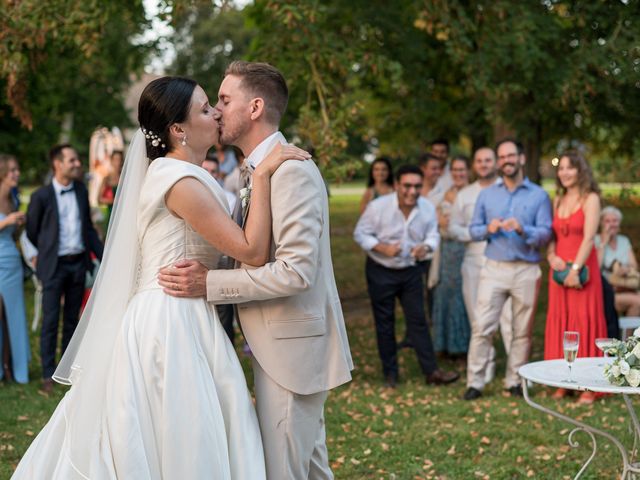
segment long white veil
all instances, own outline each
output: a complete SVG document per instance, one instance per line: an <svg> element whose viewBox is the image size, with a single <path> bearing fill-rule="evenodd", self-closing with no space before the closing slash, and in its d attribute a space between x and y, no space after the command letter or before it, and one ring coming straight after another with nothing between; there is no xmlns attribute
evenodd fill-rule
<svg viewBox="0 0 640 480"><path fill-rule="evenodd" d="M83 476L89 473L89 450L100 421L100 415L105 397L106 380L114 346L129 301L135 291L140 264L140 254L137 223L137 215L140 192L149 164L144 135L139 128L133 137L127 153L110 220L102 262L88 302L73 337L56 370L53 377L57 382L73 386L68 393L70 401L65 403L74 407L65 411L67 426L66 434L72 464Z"/></svg>

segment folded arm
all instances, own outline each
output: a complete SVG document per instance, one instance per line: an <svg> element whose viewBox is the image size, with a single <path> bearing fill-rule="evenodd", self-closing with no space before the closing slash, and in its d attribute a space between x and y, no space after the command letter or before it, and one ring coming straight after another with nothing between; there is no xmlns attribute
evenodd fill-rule
<svg viewBox="0 0 640 480"><path fill-rule="evenodd" d="M459 193L453 205L448 230L450 236L455 240L466 243L471 241L471 237L468 226L466 224L464 213L464 205L462 197Z"/></svg>
<svg viewBox="0 0 640 480"><path fill-rule="evenodd" d="M543 201L539 205L534 219L534 223L530 225L523 224L522 227L523 235L527 244L533 247L540 248L545 246L550 241L552 234L552 208L549 198L545 192Z"/></svg>
<svg viewBox="0 0 640 480"><path fill-rule="evenodd" d="M253 183L252 204L247 221L245 232L234 222L221 204L213 197L213 193L203 184L194 177L186 177L179 180L169 191L166 196L166 204L170 211L182 218L199 234L209 243L222 252L245 263L252 265L263 265L268 258L269 238L271 219L269 205L270 182L268 175L255 175Z"/></svg>
<svg viewBox="0 0 640 480"><path fill-rule="evenodd" d="M32 244L37 248L38 244L38 237L40 229L40 225L42 220L42 204L39 198L39 196L34 194L32 196L28 206L26 220L26 229L27 237Z"/></svg>
<svg viewBox="0 0 640 480"><path fill-rule="evenodd" d="M486 209L483 192L480 193L477 201L469 228L469 235L473 241L486 241L489 235L486 213Z"/></svg>
<svg viewBox="0 0 640 480"><path fill-rule="evenodd" d="M380 243L376 235L376 231L378 230L377 223L379 216L376 211L375 205L368 204L358 221L354 230L353 239L365 251L370 251Z"/></svg>

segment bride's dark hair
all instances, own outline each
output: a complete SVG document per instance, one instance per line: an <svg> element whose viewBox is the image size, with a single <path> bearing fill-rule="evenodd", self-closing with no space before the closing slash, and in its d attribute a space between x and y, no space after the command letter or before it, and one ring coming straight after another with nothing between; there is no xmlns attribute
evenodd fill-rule
<svg viewBox="0 0 640 480"><path fill-rule="evenodd" d="M169 127L173 124L185 121L188 117L192 94L198 83L189 78L174 76L166 76L155 80L149 83L142 92L138 106L138 122L145 133L147 153L150 160L166 155L172 148L169 135Z"/></svg>

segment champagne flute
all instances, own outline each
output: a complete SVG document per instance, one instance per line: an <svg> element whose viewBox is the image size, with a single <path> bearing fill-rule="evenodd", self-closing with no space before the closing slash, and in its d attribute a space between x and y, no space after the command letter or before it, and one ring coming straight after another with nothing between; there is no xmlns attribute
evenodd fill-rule
<svg viewBox="0 0 640 480"><path fill-rule="evenodd" d="M595 343L598 348L603 352L605 358L609 356L607 352L608 349L614 346L616 339L612 338L596 338Z"/></svg>
<svg viewBox="0 0 640 480"><path fill-rule="evenodd" d="M579 332L571 331L564 332L563 342L564 358L567 363L569 371L569 376L566 382L571 383L576 383L572 378L572 365L575 360L577 356L579 345Z"/></svg>

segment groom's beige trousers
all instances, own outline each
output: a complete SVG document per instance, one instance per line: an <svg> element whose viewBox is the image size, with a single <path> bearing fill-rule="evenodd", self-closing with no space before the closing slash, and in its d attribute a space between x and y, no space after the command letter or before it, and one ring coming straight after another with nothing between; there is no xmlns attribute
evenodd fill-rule
<svg viewBox="0 0 640 480"><path fill-rule="evenodd" d="M299 395L283 388L269 377L254 358L253 367L257 411L265 454L267 476L267 480L330 480L334 478L329 465L324 420L324 403L329 392L325 391L309 395Z"/></svg>

